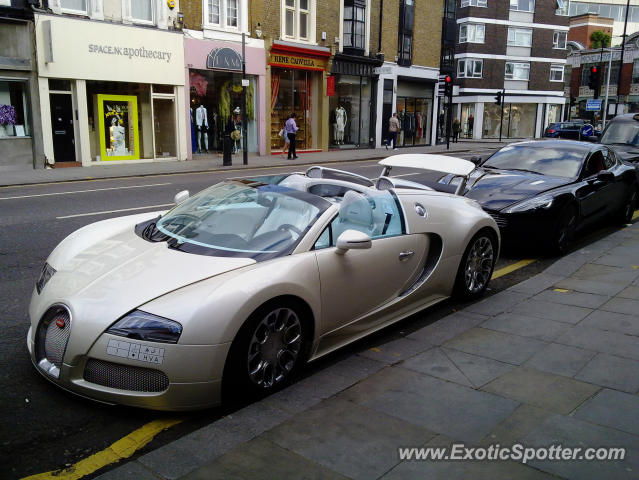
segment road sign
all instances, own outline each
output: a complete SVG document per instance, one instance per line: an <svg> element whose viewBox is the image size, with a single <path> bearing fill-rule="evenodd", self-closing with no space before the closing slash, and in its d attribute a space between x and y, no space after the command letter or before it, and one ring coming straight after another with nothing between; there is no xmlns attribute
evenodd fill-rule
<svg viewBox="0 0 639 480"><path fill-rule="evenodd" d="M581 128L580 130L580 134L582 138L591 137L594 133L594 127L590 124L584 124Z"/></svg>
<svg viewBox="0 0 639 480"><path fill-rule="evenodd" d="M586 105L586 111L597 111L601 110L601 105L602 101L599 99L588 99Z"/></svg>

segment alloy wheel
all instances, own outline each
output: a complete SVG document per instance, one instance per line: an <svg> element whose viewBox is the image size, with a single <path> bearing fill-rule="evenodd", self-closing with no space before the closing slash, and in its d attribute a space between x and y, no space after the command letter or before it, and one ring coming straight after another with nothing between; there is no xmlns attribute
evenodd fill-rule
<svg viewBox="0 0 639 480"><path fill-rule="evenodd" d="M494 260L494 253L492 241L487 236L481 236L474 241L467 257L464 272L465 286L469 293L476 293L482 290L486 286L490 279Z"/></svg>
<svg viewBox="0 0 639 480"><path fill-rule="evenodd" d="M563 254L567 251L572 240L576 226L576 217L575 208L569 207L561 213L557 229L556 236L556 247L558 252Z"/></svg>

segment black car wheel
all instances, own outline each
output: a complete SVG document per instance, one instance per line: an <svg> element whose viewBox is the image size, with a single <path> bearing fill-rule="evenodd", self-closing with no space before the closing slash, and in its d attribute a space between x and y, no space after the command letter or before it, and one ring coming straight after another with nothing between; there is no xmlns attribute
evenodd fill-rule
<svg viewBox="0 0 639 480"><path fill-rule="evenodd" d="M223 382L223 391L224 399L258 398L278 390L287 384L306 360L310 346L309 337L302 314L303 309L293 303L273 301L264 305L254 312L240 330L231 347L225 368Z"/></svg>
<svg viewBox="0 0 639 480"><path fill-rule="evenodd" d="M552 253L563 255L567 252L573 239L577 223L577 208L573 205L567 205L559 214L556 223L551 244Z"/></svg>
<svg viewBox="0 0 639 480"><path fill-rule="evenodd" d="M476 234L469 243L465 251L459 266L455 284L455 293L460 297L467 300L472 300L481 296L486 289L491 278L497 254L497 238L495 234L488 229L484 229Z"/></svg>
<svg viewBox="0 0 639 480"><path fill-rule="evenodd" d="M622 207L617 214L615 220L622 224L627 224L631 222L634 212L637 207L638 195L637 189L633 188L627 198Z"/></svg>

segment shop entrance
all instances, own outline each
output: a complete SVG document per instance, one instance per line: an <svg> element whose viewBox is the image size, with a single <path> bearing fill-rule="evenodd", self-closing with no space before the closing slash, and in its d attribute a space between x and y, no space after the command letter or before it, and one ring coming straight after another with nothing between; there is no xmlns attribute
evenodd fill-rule
<svg viewBox="0 0 639 480"><path fill-rule="evenodd" d="M400 123L400 132L398 136L398 146L419 146L429 144L430 130L430 120L432 111L431 100L425 98L397 97L397 110Z"/></svg>
<svg viewBox="0 0 639 480"><path fill-rule="evenodd" d="M51 120L53 141L54 158L56 162L76 162L74 132L72 96L71 93L56 93L50 95Z"/></svg>

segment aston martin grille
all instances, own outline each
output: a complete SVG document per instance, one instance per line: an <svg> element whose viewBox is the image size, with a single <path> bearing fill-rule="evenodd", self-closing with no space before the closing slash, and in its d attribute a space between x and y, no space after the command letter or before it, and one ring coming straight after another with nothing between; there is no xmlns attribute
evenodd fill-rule
<svg viewBox="0 0 639 480"><path fill-rule="evenodd" d="M84 379L89 382L107 387L125 390L143 392L160 392L166 390L169 384L168 377L162 372L158 370L114 363L95 359L89 359L86 364L84 372Z"/></svg>
<svg viewBox="0 0 639 480"><path fill-rule="evenodd" d="M498 212L487 212L495 221L500 229L506 228L508 225L508 217Z"/></svg>
<svg viewBox="0 0 639 480"><path fill-rule="evenodd" d="M50 308L43 316L38 326L35 340L36 356L39 367L48 374L57 378L59 375L59 370L62 364L71 330L71 320L69 311L62 305Z"/></svg>

